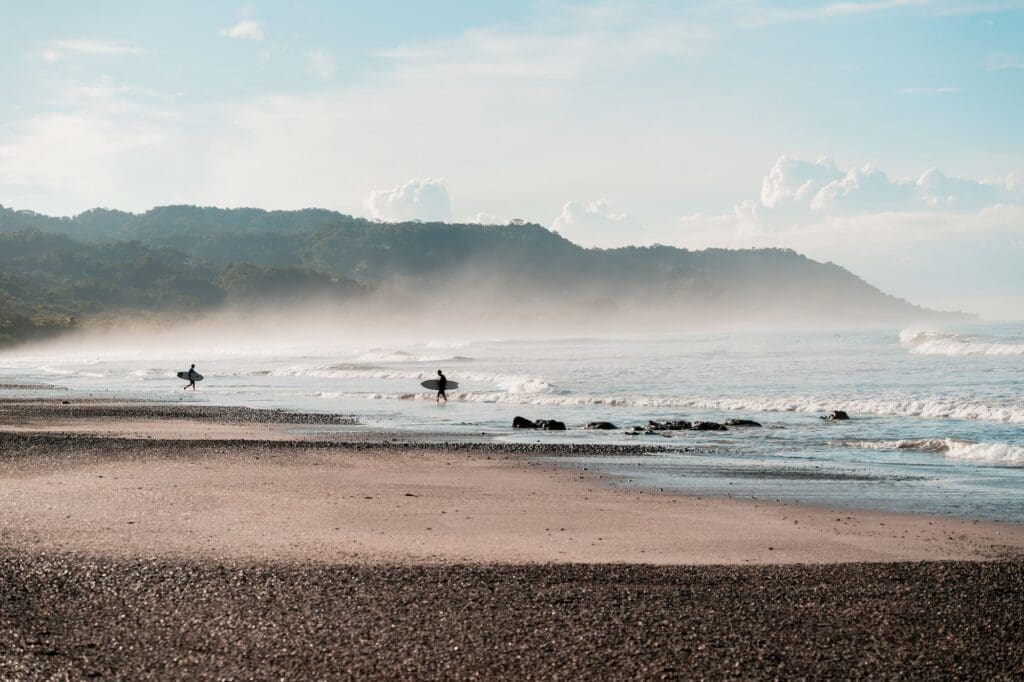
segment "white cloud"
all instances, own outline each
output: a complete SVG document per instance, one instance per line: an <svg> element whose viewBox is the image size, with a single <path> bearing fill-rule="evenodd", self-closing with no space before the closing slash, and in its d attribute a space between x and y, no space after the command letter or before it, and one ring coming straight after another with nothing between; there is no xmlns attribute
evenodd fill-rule
<svg viewBox="0 0 1024 682"><path fill-rule="evenodd" d="M613 211L606 199L602 198L588 203L577 201L571 201L565 204L561 212L553 221L552 228L567 238L585 246L618 246L632 241L635 236L629 233L626 214Z"/></svg>
<svg viewBox="0 0 1024 682"><path fill-rule="evenodd" d="M37 53L39 58L47 62L57 62L69 54L96 56L136 56L150 54L150 50L146 48L121 42L84 39L55 40Z"/></svg>
<svg viewBox="0 0 1024 682"><path fill-rule="evenodd" d="M453 40L405 45L376 53L379 57L390 60L403 72L422 76L439 74L512 78L573 79L590 69L616 67L623 63L658 57L677 57L701 51L714 37L714 32L707 26L673 14L658 17L654 20L639 20L630 6L614 4L594 8L563 7L546 16L542 25L519 31L502 28L475 28L464 32Z"/></svg>
<svg viewBox="0 0 1024 682"><path fill-rule="evenodd" d="M898 89L896 94L909 95L925 95L948 94L959 93L963 89L953 86L943 86L939 87L911 87Z"/></svg>
<svg viewBox="0 0 1024 682"><path fill-rule="evenodd" d="M1024 56L1015 54L1001 53L997 53L989 56L987 63L987 69L992 71L1024 69Z"/></svg>
<svg viewBox="0 0 1024 682"><path fill-rule="evenodd" d="M893 178L870 164L843 171L829 157L813 162L781 156L763 180L759 201L744 201L725 217L738 216L749 222L758 222L769 228L773 226L788 227L820 221L823 216L872 214L896 212L957 212L972 211L1005 203L1024 203L1024 191L1015 175L989 180L976 180L949 176L934 168L928 169L916 178Z"/></svg>
<svg viewBox="0 0 1024 682"><path fill-rule="evenodd" d="M324 80L328 80L333 77L335 70L335 60L333 56L321 50L311 50L306 53L307 68L310 72Z"/></svg>
<svg viewBox="0 0 1024 682"><path fill-rule="evenodd" d="M265 36L262 22L251 19L241 19L235 25L220 30L221 35L229 38L259 42L263 41Z"/></svg>
<svg viewBox="0 0 1024 682"><path fill-rule="evenodd" d="M809 204L812 210L833 214L877 213L893 210L904 210L910 207L915 197L915 187L912 181L900 179L892 180L883 172L869 164L849 170L843 178L831 181L817 192Z"/></svg>
<svg viewBox="0 0 1024 682"><path fill-rule="evenodd" d="M998 13L1020 9L1021 3L1017 0L984 3L977 0L852 0L827 3L813 3L792 8L783 8L764 6L758 3L747 3L746 13L740 15L739 26L757 27L791 21L838 19L868 14L902 11L909 11L928 16L941 16Z"/></svg>
<svg viewBox="0 0 1024 682"><path fill-rule="evenodd" d="M450 197L444 180L424 178L411 180L390 189L374 190L364 199L364 207L374 219L390 222L413 220L434 221L444 221L451 217Z"/></svg>
<svg viewBox="0 0 1024 682"><path fill-rule="evenodd" d="M10 189L34 187L60 191L93 203L99 197L114 197L120 178L124 177L126 156L146 150L152 152L166 144L168 136L159 126L145 122L131 122L113 119L100 113L84 111L64 114L51 113L38 115L18 125L16 139L0 141L0 185Z"/></svg>
<svg viewBox="0 0 1024 682"><path fill-rule="evenodd" d="M1024 188L1017 176L983 180L950 176L932 167L915 178L894 178L869 164L843 171L830 158L811 162L781 156L764 179L760 199L740 202L731 213L686 215L678 221L673 243L691 248L724 247L731 248L776 247L792 248L820 260L831 260L849 268L880 288L928 305L951 308L964 307L995 316L1024 316L1024 309L1004 295L1020 288L1024 280L1017 260L1007 256L1024 238Z"/></svg>
<svg viewBox="0 0 1024 682"><path fill-rule="evenodd" d="M827 184L844 177L831 158L822 158L815 162L810 162L791 158L784 155L779 158L763 181L761 191L761 203L766 207L774 208L789 202L804 202L811 198Z"/></svg>
<svg viewBox="0 0 1024 682"><path fill-rule="evenodd" d="M28 116L0 129L0 190L5 202L27 207L47 206L49 211L66 214L101 205L135 210L185 197L201 184L202 168L197 166L197 156L186 144L180 112L165 109L169 98L161 93L120 84L107 77L83 83L63 82L53 91L55 109Z"/></svg>

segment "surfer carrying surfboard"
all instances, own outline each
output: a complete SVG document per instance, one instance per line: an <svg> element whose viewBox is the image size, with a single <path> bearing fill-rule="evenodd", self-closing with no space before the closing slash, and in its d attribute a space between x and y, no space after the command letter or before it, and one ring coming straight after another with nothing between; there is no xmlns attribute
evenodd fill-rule
<svg viewBox="0 0 1024 682"><path fill-rule="evenodd" d="M436 402L440 403L442 397L446 403L448 401L446 393L447 385L447 379L440 368L437 372L438 376L438 390Z"/></svg>
<svg viewBox="0 0 1024 682"><path fill-rule="evenodd" d="M185 386L183 390L187 390L190 386L195 392L196 388L196 380L199 375L195 370L195 364L192 364L190 368L187 373L187 379L189 382L189 384Z"/></svg>

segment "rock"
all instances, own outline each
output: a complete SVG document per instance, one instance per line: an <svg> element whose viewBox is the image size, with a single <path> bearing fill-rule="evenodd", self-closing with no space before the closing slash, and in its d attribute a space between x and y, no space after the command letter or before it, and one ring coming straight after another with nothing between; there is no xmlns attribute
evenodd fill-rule
<svg viewBox="0 0 1024 682"><path fill-rule="evenodd" d="M691 427L693 430L706 431L723 431L728 430L726 426L719 423L707 421L694 421Z"/></svg>
<svg viewBox="0 0 1024 682"><path fill-rule="evenodd" d="M612 423L607 421L596 421L588 423L584 428L586 429L599 430L616 430L618 427Z"/></svg>
<svg viewBox="0 0 1024 682"><path fill-rule="evenodd" d="M528 429L537 428L537 424L529 419L524 418L520 416L516 416L513 420L513 428L526 428Z"/></svg>
<svg viewBox="0 0 1024 682"><path fill-rule="evenodd" d="M648 422L647 429L654 431L665 430L688 430L692 428L691 422L684 420L673 420L662 422L652 420Z"/></svg>
<svg viewBox="0 0 1024 682"><path fill-rule="evenodd" d="M540 419L535 422L535 427L542 430L550 430L563 431L567 429L565 423L557 420Z"/></svg>
<svg viewBox="0 0 1024 682"><path fill-rule="evenodd" d="M846 412L841 410L834 410L830 415L819 417L823 420L832 421L836 421L849 420L850 418Z"/></svg>
<svg viewBox="0 0 1024 682"><path fill-rule="evenodd" d="M725 423L726 426L737 427L760 427L763 425L758 422L753 420L743 419L728 419Z"/></svg>
<svg viewBox="0 0 1024 682"><path fill-rule="evenodd" d="M659 435L655 431L639 426L634 426L623 432L627 435Z"/></svg>

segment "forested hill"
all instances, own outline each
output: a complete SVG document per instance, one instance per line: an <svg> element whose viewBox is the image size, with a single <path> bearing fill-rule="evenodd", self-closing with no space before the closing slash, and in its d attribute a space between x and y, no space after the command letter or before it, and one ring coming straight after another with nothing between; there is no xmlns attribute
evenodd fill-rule
<svg viewBox="0 0 1024 682"><path fill-rule="evenodd" d="M415 291L426 284L471 290L504 306L528 305L555 306L600 301L610 310L661 309L668 315L797 315L802 318L859 321L915 321L939 315L883 293L837 265L819 263L789 250L769 249L692 251L664 246L587 250L538 225L517 223L501 226L430 223L378 223L325 210L275 211L168 206L137 214L105 209L90 210L72 218L58 218L0 207L0 343L73 325L84 317L123 312L211 309L235 301L257 302L316 295L335 300L365 295L376 289Z"/></svg>

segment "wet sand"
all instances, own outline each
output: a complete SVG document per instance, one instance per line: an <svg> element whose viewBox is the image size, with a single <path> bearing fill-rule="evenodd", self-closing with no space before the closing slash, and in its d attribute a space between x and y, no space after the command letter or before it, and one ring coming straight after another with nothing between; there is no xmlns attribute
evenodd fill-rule
<svg viewBox="0 0 1024 682"><path fill-rule="evenodd" d="M316 429L318 417L229 408L230 412L95 403L84 411L41 401L0 403L0 577L5 587L0 615L0 677L83 676L91 671L119 675L325 676L361 673L400 676L578 675L631 676L842 674L930 674L940 670L997 674L1021 672L1018 648L1006 645L1021 630L1024 529L1022 525L668 495L614 487L590 472L555 466L544 457L607 452L607 448L398 442L396 437ZM322 426L346 426L338 417Z"/></svg>

